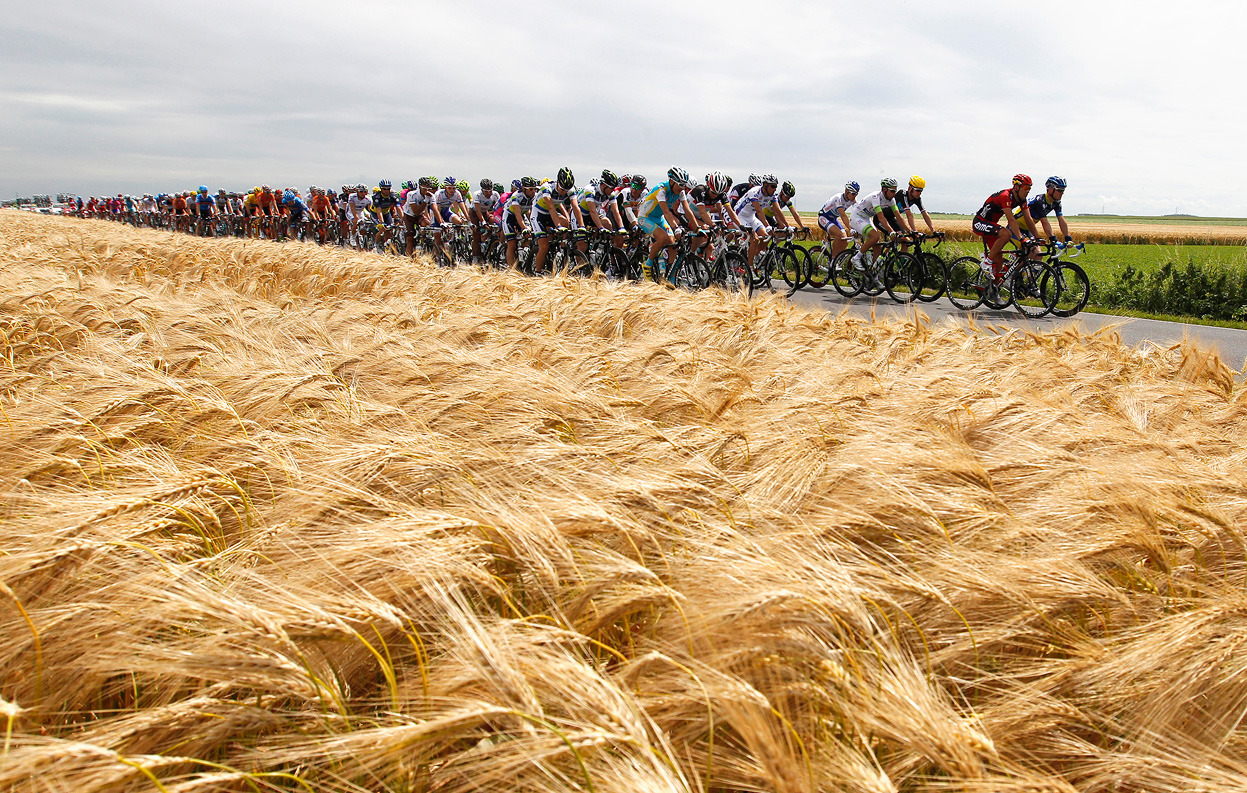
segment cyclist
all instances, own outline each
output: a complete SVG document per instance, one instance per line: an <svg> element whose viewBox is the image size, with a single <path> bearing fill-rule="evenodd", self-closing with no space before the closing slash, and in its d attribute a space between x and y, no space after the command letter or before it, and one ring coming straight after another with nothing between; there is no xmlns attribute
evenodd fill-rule
<svg viewBox="0 0 1247 793"><path fill-rule="evenodd" d="M852 258L853 265L860 267L864 265L863 256L878 254L880 245L885 236L890 237L904 232L903 226L893 224L883 212L883 207L892 207L895 213L895 198L898 192L898 182L894 179L889 177L881 180L881 189L857 201L849 214L850 228L863 238L862 247Z"/></svg>
<svg viewBox="0 0 1247 793"><path fill-rule="evenodd" d="M309 208L302 198L297 195L293 190L287 189L283 196L283 203L287 212L289 233L290 239L300 239L300 233L303 222L309 213Z"/></svg>
<svg viewBox="0 0 1247 793"><path fill-rule="evenodd" d="M734 207L745 194L751 189L761 184L761 177L755 173L750 173L747 181L733 185L728 194L728 201Z"/></svg>
<svg viewBox="0 0 1247 793"><path fill-rule="evenodd" d="M792 204L792 200L795 196L795 186L790 181L786 181L781 184L778 196L773 207L769 207L764 210L764 217L771 225L775 225L774 217L776 213L782 214L782 210L787 209L797 227L803 231L807 231L804 223Z"/></svg>
<svg viewBox="0 0 1247 793"><path fill-rule="evenodd" d="M998 282L1003 276L1003 264L1001 254L1005 245L1013 238L1021 239L1022 233L1018 220L1022 220L1033 236L1038 236L1025 199L1032 185L1032 180L1028 175L1020 173L1013 177L1011 188L997 192L988 197L981 208L977 211L972 221L972 231L983 240L985 251L979 262L984 272L990 272ZM1001 217L1007 218L1007 226L1003 227L997 224ZM1016 218L1013 212L1016 208L1019 212Z"/></svg>
<svg viewBox="0 0 1247 793"><path fill-rule="evenodd" d="M501 198L500 193L495 191L494 184L491 179L485 178L480 181L480 190L473 195L469 213L470 219L473 224L472 239L472 246L473 254L478 260L481 256L482 227L489 225L496 225L493 219L493 213L501 206Z"/></svg>
<svg viewBox="0 0 1247 793"><path fill-rule="evenodd" d="M1055 214L1058 225L1066 243L1072 242L1068 226L1063 214L1061 201L1067 185L1066 180L1058 176L1050 176L1045 183L1045 192L1029 200L1027 204L1032 220L1038 220L1050 242L1057 243L1057 238L1053 233L1051 224L1047 218L1048 214ZM1013 210L1014 218L1019 217L1021 212L1020 208Z"/></svg>
<svg viewBox="0 0 1247 793"><path fill-rule="evenodd" d="M199 223L196 230L196 236L213 236L212 221L215 214L215 199L210 195L206 186L200 185L195 196L192 200L197 212Z"/></svg>
<svg viewBox="0 0 1247 793"><path fill-rule="evenodd" d="M468 213L464 195L460 191L457 180L453 177L447 176L442 180L441 187L433 195L432 224L435 229L434 242L437 251L449 262L450 260L444 245L443 227L447 224L458 226L467 222Z"/></svg>
<svg viewBox="0 0 1247 793"><path fill-rule="evenodd" d="M624 229L631 231L636 225L640 200L644 197L647 181L642 174L632 174L626 185L620 187L615 194L615 203Z"/></svg>
<svg viewBox="0 0 1247 793"><path fill-rule="evenodd" d="M354 234L358 227L359 222L369 218L372 205L367 186L362 183L358 183L346 195L346 211L350 234Z"/></svg>
<svg viewBox="0 0 1247 793"><path fill-rule="evenodd" d="M721 172L715 171L706 175L704 184L692 188L689 194L691 205L695 208L702 223L708 227L712 227L716 224L730 224L740 227L740 221L726 196L731 188L731 178Z"/></svg>
<svg viewBox="0 0 1247 793"><path fill-rule="evenodd" d="M543 187L534 200L529 218L538 241L538 247L534 262L534 273L539 274L543 273L550 242L548 234L550 230L559 227L568 227L574 219L578 227L585 225L576 199L574 175L569 167L563 167L558 172L556 181Z"/></svg>
<svg viewBox="0 0 1247 793"><path fill-rule="evenodd" d="M748 254L751 265L763 244L763 240L769 233L769 225L757 215L774 205L778 198L778 179L770 173L761 176L759 185L750 189L736 202L734 209L743 229L750 234ZM788 224L781 212L777 212L774 216L777 227L787 227Z"/></svg>
<svg viewBox="0 0 1247 793"><path fill-rule="evenodd" d="M852 208L860 191L860 184L855 181L850 181L845 184L843 192L832 196L823 206L818 215L818 223L830 245L830 256L833 258L849 246L849 240L845 231L850 227L847 211Z"/></svg>
<svg viewBox="0 0 1247 793"><path fill-rule="evenodd" d="M638 224L645 233L651 235L653 239L642 267L644 279L654 279L658 255L678 237L680 224L676 216L676 208L689 206L686 192L690 186L690 177L685 169L674 166L667 172L668 180L656 184L641 200L638 207ZM692 218L693 213L690 207L685 216ZM693 219L694 228L698 227Z"/></svg>
<svg viewBox="0 0 1247 793"><path fill-rule="evenodd" d="M501 226L506 246L506 259L509 266L515 267L518 259L518 235L529 230L528 219L532 210L538 183L534 177L525 176L520 179L508 198L502 215Z"/></svg>
<svg viewBox="0 0 1247 793"><path fill-rule="evenodd" d="M374 239L374 245L380 247L384 241L392 235L391 226L397 221L400 210L400 200L398 195L393 192L390 180L382 179L372 193L371 200L371 209L378 217L380 221Z"/></svg>
<svg viewBox="0 0 1247 793"><path fill-rule="evenodd" d="M925 188L925 180L921 177L914 174L909 181L907 188L896 195L896 202L897 212L893 212L890 207L885 207L884 212L893 226L899 225L903 230L916 233L916 224L913 214L913 208L917 207L923 218L930 234L934 234L935 230L930 217L922 203L922 193Z"/></svg>
<svg viewBox="0 0 1247 793"><path fill-rule="evenodd" d="M408 191L406 200L403 205L402 216L406 233L406 240L405 251L407 256L414 256L418 228L432 226L432 221L430 216L434 206L433 199L433 194L437 187L437 179L430 177L420 177L415 188Z"/></svg>
<svg viewBox="0 0 1247 793"><path fill-rule="evenodd" d="M582 218L586 219L584 225L589 229L591 220L592 226L604 231L614 232L623 230L623 223L617 206L613 198L615 189L620 186L620 178L608 169L604 169L599 180L592 180L588 186L579 192L577 200ZM588 239L581 239L578 244L580 250L587 251ZM622 240L617 239L613 242L617 247L622 244Z"/></svg>

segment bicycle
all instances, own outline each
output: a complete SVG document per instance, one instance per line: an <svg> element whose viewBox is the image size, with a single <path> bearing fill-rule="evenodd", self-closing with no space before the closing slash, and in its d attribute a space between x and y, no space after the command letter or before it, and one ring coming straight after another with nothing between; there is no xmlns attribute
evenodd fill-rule
<svg viewBox="0 0 1247 793"><path fill-rule="evenodd" d="M917 301L932 302L943 296L947 288L948 271L946 263L935 252L923 250L922 246L925 241L934 238L936 241L934 247L938 248L945 240L945 232L937 232L932 235L917 233L910 235L910 239L914 246L913 254L922 265L922 277L918 283Z"/></svg>
<svg viewBox="0 0 1247 793"><path fill-rule="evenodd" d="M589 266L591 272L600 272L607 277L613 280L623 279L627 276L628 261L622 248L615 246L615 242L623 233L599 229L593 229L590 233L590 242L586 252Z"/></svg>
<svg viewBox="0 0 1247 793"><path fill-rule="evenodd" d="M780 278L790 285L798 276L801 266L795 255L783 245L790 242L796 230L791 227L775 228L768 236L765 248L759 252L751 266L753 270L754 287L770 289L773 278Z"/></svg>
<svg viewBox="0 0 1247 793"><path fill-rule="evenodd" d="M953 305L963 310L972 310L984 305L994 310L1002 311L1013 305L1024 317L1039 318L1051 312L1059 296L1055 286L1057 282L1050 266L1041 259L1031 259L1030 252L1044 247L1044 243L1031 239L1024 239L1018 243L1019 248L1007 253L1005 273L998 279L982 267L979 258L971 256L961 257L949 265L948 295ZM1045 293L1039 285L1048 278L1051 288Z"/></svg>
<svg viewBox="0 0 1247 793"><path fill-rule="evenodd" d="M1061 259L1066 253L1071 260L1085 252L1085 244L1056 243L1050 247L1046 262L1052 270L1052 274L1041 277L1039 288L1043 294L1053 290L1057 293L1051 313L1055 316L1065 318L1072 317L1084 309L1090 297L1090 286L1088 277L1084 269L1071 261Z"/></svg>

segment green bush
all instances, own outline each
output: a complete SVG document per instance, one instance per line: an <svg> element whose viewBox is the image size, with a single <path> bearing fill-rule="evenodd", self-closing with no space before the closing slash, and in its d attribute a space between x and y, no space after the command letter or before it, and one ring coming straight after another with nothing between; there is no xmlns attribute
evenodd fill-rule
<svg viewBox="0 0 1247 793"><path fill-rule="evenodd" d="M1247 320L1247 273L1240 268L1228 268L1221 265L1189 259L1183 268L1170 260L1153 272L1143 272L1128 264L1109 284L1093 286L1092 302L1102 307L1127 309L1156 314L1197 317L1208 320Z"/></svg>

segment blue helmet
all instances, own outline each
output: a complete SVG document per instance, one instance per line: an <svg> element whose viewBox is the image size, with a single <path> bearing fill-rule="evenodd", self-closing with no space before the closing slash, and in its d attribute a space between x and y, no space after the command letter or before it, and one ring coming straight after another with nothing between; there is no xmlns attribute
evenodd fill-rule
<svg viewBox="0 0 1247 793"><path fill-rule="evenodd" d="M513 179L511 186L512 191L517 191L521 189L522 185L520 179Z"/></svg>
<svg viewBox="0 0 1247 793"><path fill-rule="evenodd" d="M294 192L290 190L286 190L283 196L283 202L287 204L292 204L296 201L296 196Z"/></svg>
<svg viewBox="0 0 1247 793"><path fill-rule="evenodd" d="M845 184L845 190L856 194L860 193L860 184L856 181L850 181Z"/></svg>
<svg viewBox="0 0 1247 793"><path fill-rule="evenodd" d="M456 186L457 182L455 178L451 176L447 176L443 178L442 186L448 188Z"/></svg>
<svg viewBox="0 0 1247 793"><path fill-rule="evenodd" d="M200 185L198 188L198 192L201 193L206 193L208 192L208 188L204 185Z"/></svg>
<svg viewBox="0 0 1247 793"><path fill-rule="evenodd" d="M1064 190L1067 185L1066 180L1058 176L1052 176L1047 179L1046 184L1047 189L1048 188Z"/></svg>

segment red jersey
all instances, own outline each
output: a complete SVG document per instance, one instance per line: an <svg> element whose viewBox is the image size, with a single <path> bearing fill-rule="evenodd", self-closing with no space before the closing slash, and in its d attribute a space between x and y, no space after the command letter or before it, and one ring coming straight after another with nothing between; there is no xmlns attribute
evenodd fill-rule
<svg viewBox="0 0 1247 793"><path fill-rule="evenodd" d="M1024 205L1024 199L1014 198L1012 188L991 195L977 212L975 218L990 223L995 223L1002 217L1005 212Z"/></svg>

